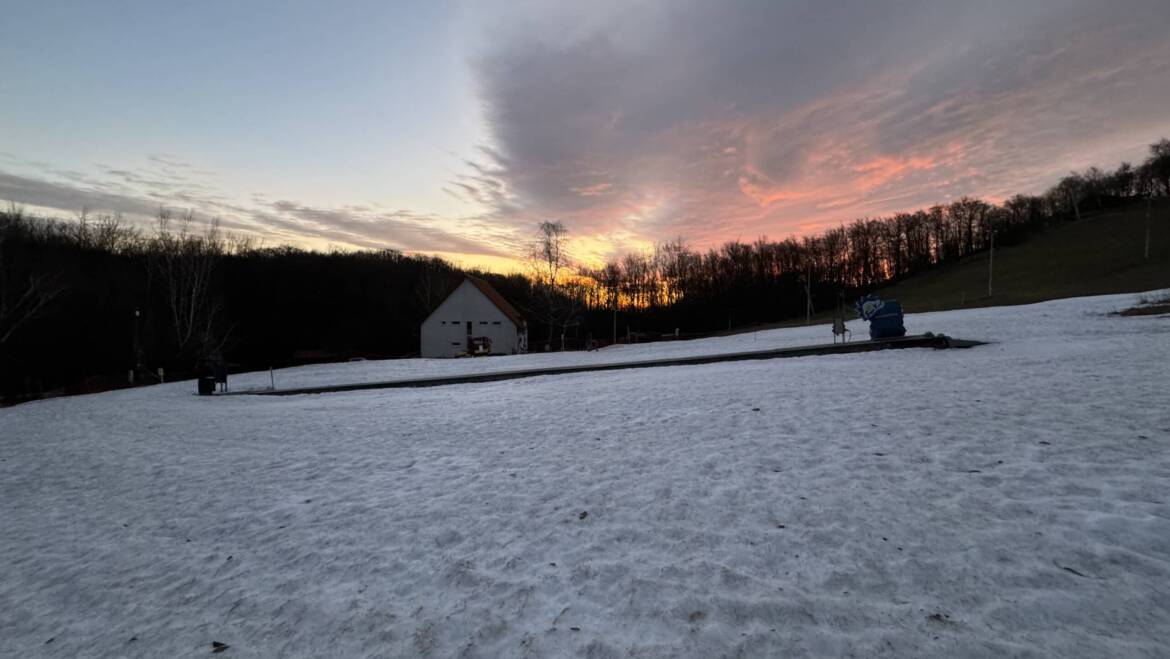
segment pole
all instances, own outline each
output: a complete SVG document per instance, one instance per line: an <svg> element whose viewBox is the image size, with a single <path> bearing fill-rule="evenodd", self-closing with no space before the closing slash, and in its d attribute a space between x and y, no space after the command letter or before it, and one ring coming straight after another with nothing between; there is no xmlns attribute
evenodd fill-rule
<svg viewBox="0 0 1170 659"><path fill-rule="evenodd" d="M995 234L993 229L990 234L990 250L989 257L988 280L988 297L992 296L993 267L994 259L994 238Z"/></svg>
<svg viewBox="0 0 1170 659"><path fill-rule="evenodd" d="M811 324L811 311L812 307L811 298L811 266L806 271L806 326Z"/></svg>
<svg viewBox="0 0 1170 659"><path fill-rule="evenodd" d="M616 303L613 309L613 316L612 339L612 344L617 344L617 336L616 332L617 324L617 308Z"/></svg>
<svg viewBox="0 0 1170 659"><path fill-rule="evenodd" d="M1151 231L1151 214L1150 209L1151 201L1149 196L1147 196L1147 201L1145 219L1145 231L1144 254L1144 260L1148 260L1149 256Z"/></svg>
<svg viewBox="0 0 1170 659"><path fill-rule="evenodd" d="M140 309L136 307L134 311L133 342L133 356L134 370L139 370L141 367L141 353L139 331Z"/></svg>
<svg viewBox="0 0 1170 659"><path fill-rule="evenodd" d="M273 369L270 365L270 390L275 390L274 381L274 376Z"/></svg>

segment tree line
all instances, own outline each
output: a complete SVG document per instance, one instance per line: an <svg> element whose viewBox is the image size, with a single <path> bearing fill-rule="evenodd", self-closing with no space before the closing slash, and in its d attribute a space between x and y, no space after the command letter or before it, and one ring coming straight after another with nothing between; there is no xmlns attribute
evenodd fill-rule
<svg viewBox="0 0 1170 659"><path fill-rule="evenodd" d="M1010 245L1059 223L1080 219L1083 211L1098 210L1144 198L1170 196L1170 139L1150 145L1148 158L1136 167L1126 162L1109 172L1093 166L1082 172L1072 172L1040 195L1019 194L997 204L970 196L911 212L855 220L815 235L774 241L762 238L750 243L734 241L702 251L692 249L681 239L661 243L648 253L631 253L595 268L580 268L579 277L560 286L563 294L578 299L582 309L618 311L636 315L665 328L679 322L690 328L713 329L732 323L773 320L804 314L806 285L817 308L831 308L838 294L871 289L988 249L993 235L997 244ZM605 337L602 322L591 323Z"/></svg>
<svg viewBox="0 0 1170 659"><path fill-rule="evenodd" d="M189 377L203 364L222 360L235 370L364 357L379 358L417 354L419 324L468 273L440 258L406 255L394 250L317 252L288 247L262 247L221 230L216 221L162 208L152 230L131 226L116 214L92 215L84 211L72 220L37 217L12 206L0 212L0 398L9 400L59 391L78 392ZM525 299L530 288L526 277L481 273L507 295Z"/></svg>
<svg viewBox="0 0 1170 659"><path fill-rule="evenodd" d="M469 272L437 258L384 250L316 252L289 247L262 247L221 230L217 222L162 208L150 231L127 224L118 215L81 213L71 220L35 217L14 206L0 212L0 397L11 399L59 390L80 391L191 376L202 362L219 359L240 370L349 358L404 356L417 353L419 324ZM689 333L803 315L806 289L819 309L832 306L839 294L860 292L985 250L994 234L997 244L1010 244L1055 224L1079 218L1086 209L1101 209L1141 197L1170 197L1170 140L1160 140L1142 164L1071 173L1041 195L1018 195L998 204L968 197L917 211L857 220L814 236L727 244L699 252L678 239L662 243L649 253L632 253L599 267L578 267L568 258L569 229L555 221L539 225L526 274L473 273L488 280L529 319L530 345L534 350L580 347L589 338L603 340L683 328Z"/></svg>

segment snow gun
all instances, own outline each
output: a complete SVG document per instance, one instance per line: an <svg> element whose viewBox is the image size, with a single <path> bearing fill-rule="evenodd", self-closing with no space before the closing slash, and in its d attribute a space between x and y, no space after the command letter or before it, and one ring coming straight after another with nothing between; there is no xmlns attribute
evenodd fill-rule
<svg viewBox="0 0 1170 659"><path fill-rule="evenodd" d="M905 335L904 316L901 305L896 301L882 301L875 293L859 298L855 303L855 309L859 318L868 322L870 326L869 332L871 340L900 337Z"/></svg>

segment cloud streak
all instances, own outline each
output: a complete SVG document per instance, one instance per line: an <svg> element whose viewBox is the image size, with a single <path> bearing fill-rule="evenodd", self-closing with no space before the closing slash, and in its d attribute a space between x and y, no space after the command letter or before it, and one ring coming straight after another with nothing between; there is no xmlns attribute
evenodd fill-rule
<svg viewBox="0 0 1170 659"><path fill-rule="evenodd" d="M327 246L369 249L393 248L403 251L508 258L510 233L499 231L475 216L456 220L407 210L382 208L372 204L322 207L286 200L267 202L261 194L248 203L235 202L213 184L214 174L200 170L175 156L151 155L145 168L95 167L94 173L55 169L45 163L21 163L41 170L34 175L16 174L0 170L0 198L15 203L70 212L86 210L121 214L141 226L148 226L161 207L191 209L206 217L218 217L225 228L263 240L266 244L287 243L316 248Z"/></svg>
<svg viewBox="0 0 1170 659"><path fill-rule="evenodd" d="M604 256L681 233L701 245L746 236L787 234L868 215L921 206L968 194L999 198L1013 192L1036 191L1069 169L1135 152L1170 126L1162 109L1170 99L1170 43L1159 28L1170 22L1170 4L1140 1L1111 4L1059 1L1026 4L946 2L758 3L669 2L614 6L586 20L564 4L537 19L517 20L518 29L504 28L478 61L480 93L493 138L490 149L456 182L465 197L487 205L501 223L522 227L540 219L560 218L578 233L600 239Z"/></svg>

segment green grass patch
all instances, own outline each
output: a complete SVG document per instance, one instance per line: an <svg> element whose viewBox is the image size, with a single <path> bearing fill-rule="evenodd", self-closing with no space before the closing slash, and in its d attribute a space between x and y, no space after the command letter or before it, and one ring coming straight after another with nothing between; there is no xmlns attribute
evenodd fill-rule
<svg viewBox="0 0 1170 659"><path fill-rule="evenodd" d="M984 252L915 276L881 290L881 298L899 300L908 313L972 307L1024 304L1059 298L1145 291L1170 287L1170 200L1157 200L1151 207L1151 241L1149 259L1143 258L1146 224L1144 202L1113 210L1087 214L1082 220L1051 229L1022 243L995 249L992 295L988 296L988 254Z"/></svg>

